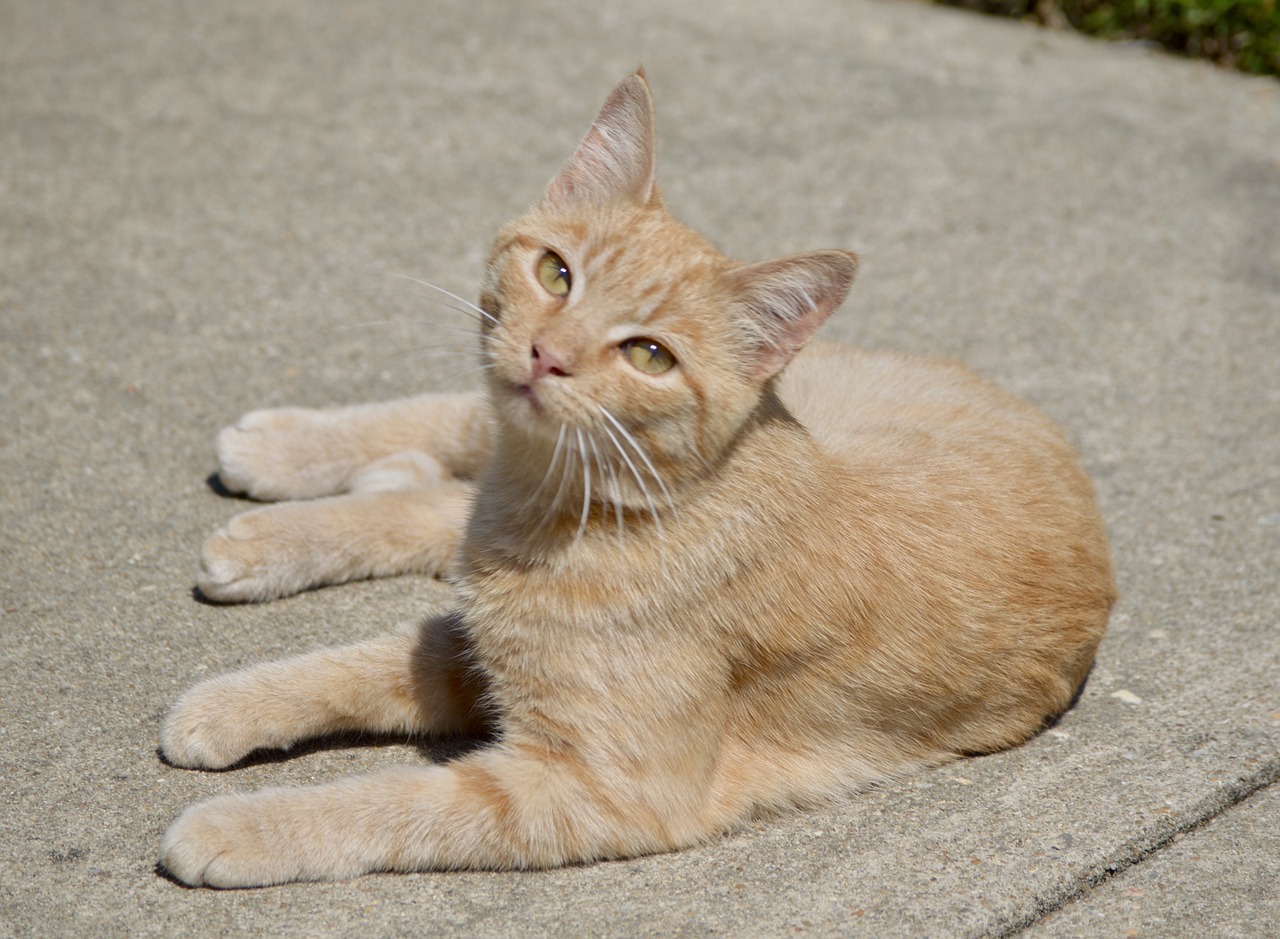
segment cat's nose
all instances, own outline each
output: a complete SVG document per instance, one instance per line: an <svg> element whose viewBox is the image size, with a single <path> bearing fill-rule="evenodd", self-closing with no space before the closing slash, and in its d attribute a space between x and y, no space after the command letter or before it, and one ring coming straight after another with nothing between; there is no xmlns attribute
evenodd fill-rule
<svg viewBox="0 0 1280 939"><path fill-rule="evenodd" d="M567 376L571 374L567 365L567 357L552 347L542 342L533 343L531 351L531 380L535 381L548 375Z"/></svg>

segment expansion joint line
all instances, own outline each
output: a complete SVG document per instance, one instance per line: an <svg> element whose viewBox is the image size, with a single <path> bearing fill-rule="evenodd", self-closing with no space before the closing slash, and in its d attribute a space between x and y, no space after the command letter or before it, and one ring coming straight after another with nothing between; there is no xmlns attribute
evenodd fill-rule
<svg viewBox="0 0 1280 939"><path fill-rule="evenodd" d="M1180 819L1165 821L1119 846L1109 857L1083 871L1077 878L1054 895L1042 898L1025 915L998 920L982 931L974 934L988 939L1006 939L1020 934L1053 913L1061 910L1130 868L1142 863L1170 845L1179 836L1195 831L1255 794L1280 780L1280 758L1268 762L1249 775L1233 780L1196 802Z"/></svg>

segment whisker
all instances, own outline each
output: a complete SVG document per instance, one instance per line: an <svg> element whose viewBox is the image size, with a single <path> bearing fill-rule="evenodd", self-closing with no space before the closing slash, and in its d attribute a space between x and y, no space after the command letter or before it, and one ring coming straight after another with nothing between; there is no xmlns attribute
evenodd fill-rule
<svg viewBox="0 0 1280 939"><path fill-rule="evenodd" d="M612 490L615 496L618 492L617 481L611 465L604 461L595 436L589 430L585 435L589 444L598 469L601 483L602 497L602 523L607 516L609 504L612 503L617 521L619 534L622 530L622 505L618 499L610 497L608 483L612 483Z"/></svg>
<svg viewBox="0 0 1280 939"><path fill-rule="evenodd" d="M402 363L406 361L428 363L437 379L461 381L476 375L482 375L494 368L491 363L478 361L472 349L440 347L403 348L392 352L385 352L376 357L378 361L389 363Z"/></svg>
<svg viewBox="0 0 1280 939"><path fill-rule="evenodd" d="M315 326L324 333L344 336L354 332L362 332L368 330L394 330L415 333L440 330L456 332L474 338L483 338L488 334L477 331L474 327L451 322L429 321L414 313L407 313L393 317L365 318ZM415 293L416 296L423 296L433 304L464 315L473 320L479 321L476 312L468 306L460 307L443 301L429 294ZM379 292L387 292L388 288L378 288ZM387 274L399 277L404 275ZM394 293L398 298L402 294Z"/></svg>
<svg viewBox="0 0 1280 939"><path fill-rule="evenodd" d="M648 506L650 514L654 521L656 530L660 540L664 534L657 509L648 487L635 464L627 454L619 440L607 425L602 428L625 463L642 494Z"/></svg>
<svg viewBox="0 0 1280 939"><path fill-rule="evenodd" d="M464 368L452 369L449 373L450 378L460 381L464 379L469 379L475 376L483 376L492 367L482 364L477 364Z"/></svg>
<svg viewBox="0 0 1280 939"><path fill-rule="evenodd" d="M607 474L612 496L610 500L613 504L618 534L622 536L625 532L625 525L624 520L625 508L623 502L617 464L615 460L611 459L603 463L603 471Z"/></svg>
<svg viewBox="0 0 1280 939"><path fill-rule="evenodd" d="M560 481L553 499L545 516L549 519L560 506L570 475L570 470L569 459L566 455L561 471ZM558 438L557 447L558 454L560 447L560 441ZM568 441L566 436L564 440L567 445ZM564 429L563 423L561 428Z"/></svg>
<svg viewBox="0 0 1280 939"><path fill-rule="evenodd" d="M527 511L529 507L535 503L552 477L559 461L564 444L567 431L565 423L561 423L553 453L543 477L538 485L522 507L521 512Z"/></svg>
<svg viewBox="0 0 1280 939"><path fill-rule="evenodd" d="M442 307L453 312L461 314L478 323L482 322L481 318L468 306L464 306L451 302L449 302L437 296L423 292L416 292L415 295L424 298L434 305ZM387 275L390 276L404 276L402 275Z"/></svg>
<svg viewBox="0 0 1280 939"><path fill-rule="evenodd" d="M665 499L673 514L677 514L677 510L671 495L662 478L656 469L644 448L626 428L606 409L602 406L598 406L602 414L609 420L622 436L625 441L629 443L646 467L650 475L662 490Z"/></svg>
<svg viewBox="0 0 1280 939"><path fill-rule="evenodd" d="M585 530L587 524L589 513L591 489L591 475L590 466L583 441L583 435L580 428L575 431L577 442L577 449L581 463L583 475L583 500L579 526L574 538L575 543L580 539Z"/></svg>
<svg viewBox="0 0 1280 939"><path fill-rule="evenodd" d="M388 276L400 278L427 288L445 296L461 304L468 311L495 325L499 323L497 319L475 304L451 292L419 278L396 272L382 272ZM455 307L449 307L460 312L465 311Z"/></svg>
<svg viewBox="0 0 1280 939"><path fill-rule="evenodd" d="M396 360L408 357L420 357L439 359L447 357L468 357L474 353L473 349L460 346L438 345L424 345L399 349L384 353L379 358L390 360Z"/></svg>
<svg viewBox="0 0 1280 939"><path fill-rule="evenodd" d="M418 324L424 328L428 326L434 331L439 330L461 334L474 340L477 336L477 332L473 327L460 325L453 323L437 323L425 324Z"/></svg>

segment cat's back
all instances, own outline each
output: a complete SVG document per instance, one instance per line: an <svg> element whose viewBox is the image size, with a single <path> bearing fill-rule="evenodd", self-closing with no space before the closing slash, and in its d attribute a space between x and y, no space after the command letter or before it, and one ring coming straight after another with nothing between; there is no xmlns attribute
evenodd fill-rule
<svg viewBox="0 0 1280 939"><path fill-rule="evenodd" d="M909 578L967 585L974 595L1025 594L1024 585L1037 585L1009 608L1016 615L1027 602L1081 608L1099 634L1114 596L1106 534L1093 486L1065 435L1047 415L953 361L869 351L832 343L814 343L798 356L784 376L780 397L830 460L829 512L856 525L860 541L879 544L896 557Z"/></svg>
<svg viewBox="0 0 1280 939"><path fill-rule="evenodd" d="M780 391L784 403L815 437L822 449L853 470L893 476L968 477L967 485L988 480L997 491L1033 480L1080 489L1079 497L1092 502L1092 490L1069 443L1049 416L955 362L938 358L915 357L896 352L868 351L839 343L815 342L807 346L784 375Z"/></svg>
<svg viewBox="0 0 1280 939"><path fill-rule="evenodd" d="M922 689L910 711L919 718L940 702L953 711L938 714L929 739L951 752L979 752L1014 744L1064 708L1086 674L1115 596L1105 530L1093 488L1068 440L1048 416L954 362L814 342L798 356L784 375L779 394L793 415L806 426L828 461L822 508L806 518L814 545L845 545L850 559L840 570L823 569L833 584L850 583L861 608L877 610L874 622L851 632L861 641L872 634L885 675L903 669L894 687ZM885 715L902 705L888 702Z"/></svg>

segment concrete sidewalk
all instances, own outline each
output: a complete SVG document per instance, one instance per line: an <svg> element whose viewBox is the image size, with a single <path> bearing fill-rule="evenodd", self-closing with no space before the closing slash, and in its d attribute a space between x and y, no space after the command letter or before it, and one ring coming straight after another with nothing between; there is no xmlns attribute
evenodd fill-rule
<svg viewBox="0 0 1280 939"><path fill-rule="evenodd" d="M1280 757L1280 83L912 2L707 0L316 4L295 1L188 4L0 0L0 878L0 936L293 935L975 935L1274 935L1280 927L1277 779ZM732 254L751 259L832 245L862 252L861 278L827 336L962 358L1061 419L1096 478L1112 535L1122 598L1080 706L1027 746L887 785L835 810L777 820L689 853L541 873L410 875L232 893L184 890L154 873L159 834L185 804L217 793L320 780L432 753L397 741L335 741L225 774L186 773L161 764L154 750L161 714L194 679L265 658L374 634L445 602L444 588L421 577L348 585L258 607L203 606L191 596L198 545L241 505L209 489L214 432L252 406L372 400L475 383L465 322L387 271L411 274L471 296L491 233L539 192L615 82L643 61L656 93L662 146L659 175L672 208Z"/></svg>

